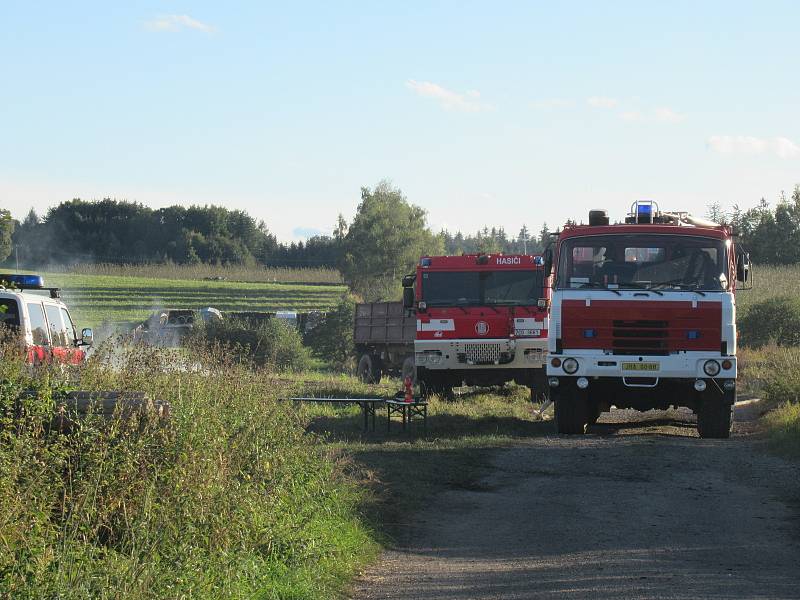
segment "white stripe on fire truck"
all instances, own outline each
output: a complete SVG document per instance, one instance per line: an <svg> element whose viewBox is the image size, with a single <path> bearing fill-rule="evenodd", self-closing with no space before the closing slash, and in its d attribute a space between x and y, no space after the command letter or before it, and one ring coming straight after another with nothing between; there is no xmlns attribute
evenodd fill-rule
<svg viewBox="0 0 800 600"><path fill-rule="evenodd" d="M418 319L417 322L417 331L455 331L454 319L432 319L428 322L423 322Z"/></svg>

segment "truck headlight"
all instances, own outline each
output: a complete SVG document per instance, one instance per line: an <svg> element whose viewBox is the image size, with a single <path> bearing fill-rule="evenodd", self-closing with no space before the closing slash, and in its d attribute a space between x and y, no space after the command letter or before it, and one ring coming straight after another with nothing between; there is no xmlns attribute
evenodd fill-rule
<svg viewBox="0 0 800 600"><path fill-rule="evenodd" d="M708 360L703 364L703 369L706 375L710 377L714 377L718 375L721 368L719 363L715 360Z"/></svg>
<svg viewBox="0 0 800 600"><path fill-rule="evenodd" d="M441 363L442 359L442 353L437 350L428 350L416 353L416 364L419 365L429 364L434 365Z"/></svg>
<svg viewBox="0 0 800 600"><path fill-rule="evenodd" d="M563 360L562 365L564 372L570 375L576 373L579 367L578 361L573 358L568 358Z"/></svg>

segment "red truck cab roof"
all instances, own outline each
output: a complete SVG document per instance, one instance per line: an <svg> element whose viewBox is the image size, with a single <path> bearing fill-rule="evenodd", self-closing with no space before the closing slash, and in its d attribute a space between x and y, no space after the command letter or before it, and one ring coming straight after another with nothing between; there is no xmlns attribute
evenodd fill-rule
<svg viewBox="0 0 800 600"><path fill-rule="evenodd" d="M515 270L542 270L544 266L544 258L540 255L527 255L505 254L466 254L455 256L422 256L417 267L421 270L474 271L492 271L502 269Z"/></svg>

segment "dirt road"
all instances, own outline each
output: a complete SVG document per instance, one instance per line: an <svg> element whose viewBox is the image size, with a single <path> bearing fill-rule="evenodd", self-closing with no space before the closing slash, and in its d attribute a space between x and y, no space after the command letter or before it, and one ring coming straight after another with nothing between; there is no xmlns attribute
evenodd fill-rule
<svg viewBox="0 0 800 600"><path fill-rule="evenodd" d="M654 598L800 598L800 468L764 453L763 442L747 434L747 408L737 413L738 434L728 441L699 440L691 412L640 413L619 411L605 415L586 437L549 437L534 439L497 454L492 474L472 490L454 490L441 494L423 514L409 515L403 538L354 585L353 597L359 600L397 599Z"/></svg>

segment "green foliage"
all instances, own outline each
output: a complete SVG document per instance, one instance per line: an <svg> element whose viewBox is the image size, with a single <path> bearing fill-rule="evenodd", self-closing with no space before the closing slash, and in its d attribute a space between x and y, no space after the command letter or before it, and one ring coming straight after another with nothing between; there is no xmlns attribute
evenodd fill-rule
<svg viewBox="0 0 800 600"><path fill-rule="evenodd" d="M6 346L0 365L0 598L236 598L305 599L334 597L361 564L373 556L376 548L359 522L359 494L337 462L329 460L315 438L306 435L291 405L276 401L287 390L262 374L233 364L222 356L191 355L187 363L203 365L199 371L164 368L177 365L174 353L138 348L100 348L89 364L79 369L82 389L137 389L171 404L169 420L151 416L133 423L119 415L107 420L96 414L78 419L70 436L46 428L65 376L59 368L31 374ZM19 402L26 389L39 392Z"/></svg>
<svg viewBox="0 0 800 600"><path fill-rule="evenodd" d="M12 237L14 230L15 223L11 216L10 212L6 209L0 209L0 262L3 261L11 255L13 246Z"/></svg>
<svg viewBox="0 0 800 600"><path fill-rule="evenodd" d="M770 343L775 343L781 346L800 346L800 297L778 296L753 304L739 321L739 328L742 345L758 348Z"/></svg>
<svg viewBox="0 0 800 600"><path fill-rule="evenodd" d="M201 343L212 348L220 348L238 362L278 370L301 371L309 366L310 356L309 349L303 345L301 335L293 325L275 317L255 325L235 319L214 320L194 327L189 338L189 344Z"/></svg>
<svg viewBox="0 0 800 600"><path fill-rule="evenodd" d="M328 362L338 368L344 369L352 367L353 353L353 328L354 324L356 299L348 294L343 296L334 308L326 314L322 322L312 329L307 335L305 340L316 356Z"/></svg>
<svg viewBox="0 0 800 600"><path fill-rule="evenodd" d="M794 264L800 261L800 186L796 186L790 198L782 194L775 208L771 208L768 202L764 199L754 208L744 211L735 206L727 216L716 206L710 209L720 221L726 221L737 227L740 233L740 246L750 252L752 261L761 264Z"/></svg>
<svg viewBox="0 0 800 600"><path fill-rule="evenodd" d="M381 181L374 189L362 188L361 199L356 215L342 240L342 254L339 267L345 281L353 291L367 301L392 300L401 297L401 277L412 270L421 256L427 254L441 254L443 250L442 239L430 232L426 225L425 211L420 207L409 204L399 188L393 188L388 181Z"/></svg>
<svg viewBox="0 0 800 600"><path fill-rule="evenodd" d="M32 210L14 235L14 241L19 247L21 261L28 265L70 264L78 262L111 262L118 263L173 262L183 264L267 264L279 266L333 266L336 258L335 241L331 236L316 236L304 243L279 244L263 222L258 222L244 211L227 209L220 206L172 206L154 210L139 203L106 199L91 202L75 199L51 208L43 220ZM0 250L0 261L8 256Z"/></svg>

